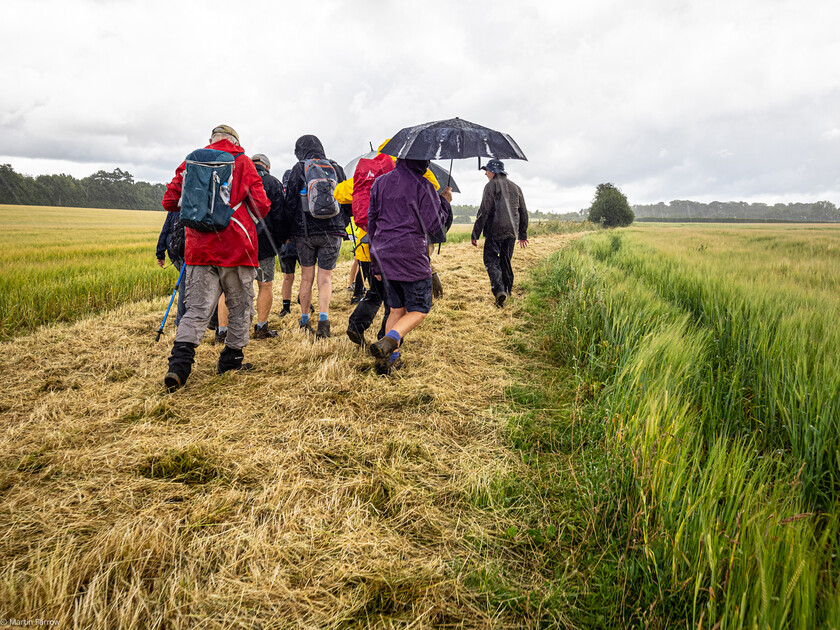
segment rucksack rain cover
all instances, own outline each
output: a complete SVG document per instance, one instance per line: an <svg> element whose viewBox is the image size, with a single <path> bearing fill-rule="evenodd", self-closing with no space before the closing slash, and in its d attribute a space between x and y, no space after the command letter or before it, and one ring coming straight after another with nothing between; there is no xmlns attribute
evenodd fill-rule
<svg viewBox="0 0 840 630"><path fill-rule="evenodd" d="M235 157L228 152L207 148L194 151L186 157L186 167L183 177L180 218L184 225L204 232L217 232L226 228L234 212L230 204L230 195Z"/></svg>
<svg viewBox="0 0 840 630"><path fill-rule="evenodd" d="M304 177L305 183L304 208L313 218L324 219L332 218L339 214L340 210L339 204L334 198L333 193L338 182L335 168L328 159L316 159L304 160Z"/></svg>

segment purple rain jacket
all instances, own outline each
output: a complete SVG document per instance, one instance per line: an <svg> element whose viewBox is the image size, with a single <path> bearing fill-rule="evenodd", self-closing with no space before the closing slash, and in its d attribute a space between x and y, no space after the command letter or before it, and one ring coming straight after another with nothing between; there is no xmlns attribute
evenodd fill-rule
<svg viewBox="0 0 840 630"><path fill-rule="evenodd" d="M372 186L368 218L368 232L371 245L372 272L390 281L402 281L413 282L429 278L432 274L428 251L428 234L441 230L451 210L448 202L437 194L433 185L422 176L430 162L421 160L404 160L400 159L394 170L377 178Z"/></svg>

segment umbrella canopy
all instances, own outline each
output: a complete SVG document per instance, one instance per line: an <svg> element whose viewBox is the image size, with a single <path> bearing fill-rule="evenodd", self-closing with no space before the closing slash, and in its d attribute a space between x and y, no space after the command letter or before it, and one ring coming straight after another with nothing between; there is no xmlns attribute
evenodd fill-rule
<svg viewBox="0 0 840 630"><path fill-rule="evenodd" d="M437 180L441 188L444 188L448 185L454 193L459 193L461 192L451 175L451 172L433 162L430 162L429 168Z"/></svg>
<svg viewBox="0 0 840 630"><path fill-rule="evenodd" d="M382 152L403 159L456 159L474 157L484 157L502 159L528 159L510 135L457 118L447 120L430 122L402 129L382 148Z"/></svg>
<svg viewBox="0 0 840 630"><path fill-rule="evenodd" d="M344 168L345 173L348 178L353 177L356 167L361 159L372 159L377 155L377 151L369 151L355 158L346 164Z"/></svg>
<svg viewBox="0 0 840 630"><path fill-rule="evenodd" d="M431 170L441 187L444 188L448 184L454 193L459 193L461 192L451 175L449 171L434 163L430 163L429 169ZM344 168L347 177L353 177L356 167L361 159L372 159L377 155L377 151L370 151L355 158L346 164Z"/></svg>

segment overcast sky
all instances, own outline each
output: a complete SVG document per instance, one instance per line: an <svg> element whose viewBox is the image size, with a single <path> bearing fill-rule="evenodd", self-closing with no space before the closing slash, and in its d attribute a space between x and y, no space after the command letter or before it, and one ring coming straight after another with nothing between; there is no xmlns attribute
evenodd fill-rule
<svg viewBox="0 0 840 630"><path fill-rule="evenodd" d="M522 186L529 208L565 212L589 207L597 184L610 181L623 190L632 204L687 199L702 201L840 201L840 2L833 0L664 0L562 2L510 0L408 2L377 0L287 2L67 0L4 0L0 34L0 161L25 174L66 173L79 177L118 167L145 181L168 182L186 153L206 143L211 129L222 122L236 128L246 153L267 153L277 176L294 163L293 146L299 135L313 133L322 140L328 156L343 164L407 126L456 116L511 134L529 159L505 162L511 178ZM485 180L474 159L455 161L453 173L462 190L453 203L477 204Z"/></svg>

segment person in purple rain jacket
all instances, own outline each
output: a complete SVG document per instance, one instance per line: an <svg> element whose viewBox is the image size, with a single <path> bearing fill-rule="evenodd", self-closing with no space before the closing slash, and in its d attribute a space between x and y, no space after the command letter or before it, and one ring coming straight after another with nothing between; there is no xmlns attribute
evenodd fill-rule
<svg viewBox="0 0 840 630"><path fill-rule="evenodd" d="M386 375L403 366L398 349L404 336L423 322L431 307L432 293L432 272L428 252L428 243L444 241L446 228L451 219L451 190L448 186L438 194L431 183L423 176L429 165L429 160L405 160L399 159L394 170L376 179L371 190L368 223L373 274L383 281L385 289L385 300L390 309L385 336L370 346L370 352L376 358L375 368L378 374Z"/></svg>

